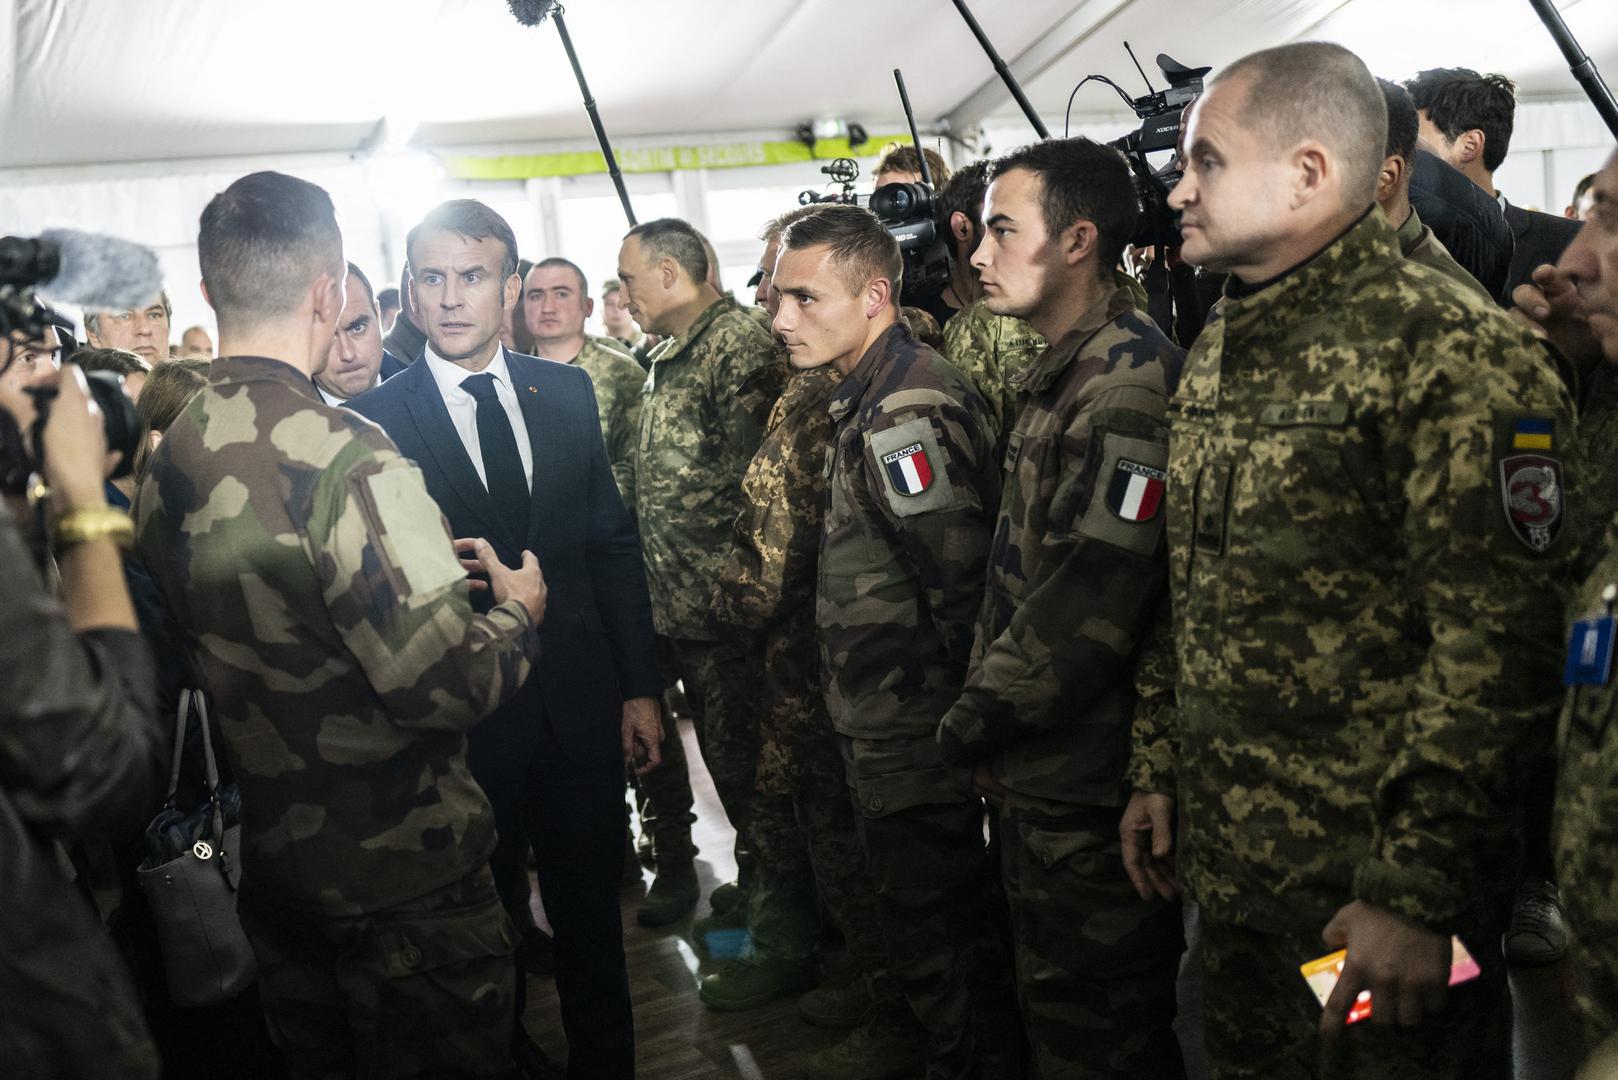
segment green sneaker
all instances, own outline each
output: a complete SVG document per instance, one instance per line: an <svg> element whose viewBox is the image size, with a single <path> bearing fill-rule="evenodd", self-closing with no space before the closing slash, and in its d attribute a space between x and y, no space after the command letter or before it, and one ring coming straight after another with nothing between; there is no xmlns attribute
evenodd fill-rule
<svg viewBox="0 0 1618 1080"><path fill-rule="evenodd" d="M707 1006L718 1011L737 1012L759 1008L781 997L802 992L814 986L819 979L819 962L813 959L797 961L759 958L733 959L717 972L706 976L700 984L699 996Z"/></svg>
<svg viewBox="0 0 1618 1080"><path fill-rule="evenodd" d="M901 1019L873 1014L842 1042L801 1058L798 1063L802 1074L810 1080L889 1080L894 1077L917 1075L923 1070L927 1056L926 1034L911 1021L905 1024Z"/></svg>
<svg viewBox="0 0 1618 1080"><path fill-rule="evenodd" d="M663 927L679 921L694 911L700 892L694 869L690 867L669 867L658 871L636 915L638 925L649 928Z"/></svg>

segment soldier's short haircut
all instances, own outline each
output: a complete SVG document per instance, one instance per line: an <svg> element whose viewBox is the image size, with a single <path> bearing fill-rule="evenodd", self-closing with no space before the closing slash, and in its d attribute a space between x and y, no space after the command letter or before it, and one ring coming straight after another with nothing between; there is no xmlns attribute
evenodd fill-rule
<svg viewBox="0 0 1618 1080"><path fill-rule="evenodd" d="M518 272L519 260L516 237L509 224L500 214L482 202L471 199L455 199L439 204L408 232L406 240L406 256L411 265L415 265L414 245L421 236L428 232L437 231L452 232L470 241L479 241L492 236L501 243L505 251L501 269L501 281Z"/></svg>
<svg viewBox="0 0 1618 1080"><path fill-rule="evenodd" d="M703 239L696 229L684 220L673 218L661 218L639 224L631 228L626 235L636 237L647 250L648 261L655 262L667 257L676 262L697 283L704 282L708 272L708 260Z"/></svg>
<svg viewBox="0 0 1618 1080"><path fill-rule="evenodd" d="M563 257L554 256L542 259L534 265L534 269L553 267L561 267L570 270L577 278L580 297L589 297L587 278L581 268L574 262Z"/></svg>
<svg viewBox="0 0 1618 1080"><path fill-rule="evenodd" d="M1496 171L1507 155L1514 127L1515 84L1503 74L1482 74L1469 68L1435 68L1422 71L1405 83L1415 108L1422 113L1451 141L1466 131L1476 129L1484 133L1483 166L1490 172Z"/></svg>
<svg viewBox="0 0 1618 1080"><path fill-rule="evenodd" d="M364 288L366 292L370 305L374 309L378 309L377 297L369 279L356 263L350 260L347 264L347 273L357 278Z"/></svg>
<svg viewBox="0 0 1618 1080"><path fill-rule="evenodd" d="M277 172L265 171L243 176L211 200L201 215L198 243L201 276L221 324L250 324L294 311L308 287L324 272L340 279L344 271L341 236L330 196L315 184Z"/></svg>
<svg viewBox="0 0 1618 1080"><path fill-rule="evenodd" d="M100 334L100 320L103 315L114 313L103 311L86 311L83 316L83 322L86 332ZM172 319L172 304L166 289L160 291L159 296L156 302L161 305L164 310L166 317ZM138 310L144 310L152 305L149 304Z"/></svg>
<svg viewBox="0 0 1618 1080"><path fill-rule="evenodd" d="M915 174L919 177L922 173L919 157L914 146L896 144L887 148L881 155L872 171L873 177L885 172L898 172ZM929 167L934 187L941 187L950 179L951 171L940 155L930 148L923 148L922 152Z"/></svg>
<svg viewBox="0 0 1618 1080"><path fill-rule="evenodd" d="M795 207L771 219L765 225L759 236L767 244L779 240L786 229L799 220L824 208L825 204L816 203Z"/></svg>
<svg viewBox="0 0 1618 1080"><path fill-rule="evenodd" d="M1012 171L1023 170L1036 175L1041 183L1041 210L1048 239L1052 242L1065 230L1082 219L1093 223L1097 232L1096 270L1101 277L1110 278L1137 226L1140 212L1138 200L1128 163L1117 150L1083 137L1031 143L993 162L987 171L990 183Z"/></svg>
<svg viewBox="0 0 1618 1080"><path fill-rule="evenodd" d="M936 225L940 236L951 237L949 222L954 212L961 212L973 224L974 233L982 229L982 210L989 179L990 160L982 159L967 164L955 172L939 190L935 202Z"/></svg>
<svg viewBox="0 0 1618 1080"><path fill-rule="evenodd" d="M1378 78L1377 82L1382 91L1387 112L1387 134L1382 157L1398 156L1409 165L1412 161L1416 149L1419 132L1419 117L1407 91L1397 84L1385 79Z"/></svg>
<svg viewBox="0 0 1618 1080"><path fill-rule="evenodd" d="M868 210L854 205L833 204L822 206L791 224L782 234L782 251L801 250L824 245L828 248L831 262L852 293L856 293L874 278L885 278L890 281L896 309L903 276L903 259L898 243L876 217Z"/></svg>
<svg viewBox="0 0 1618 1080"><path fill-rule="evenodd" d="M1358 56L1339 45L1324 42L1299 42L1251 53L1225 68L1210 81L1210 86L1241 81L1246 85L1240 116L1246 124L1257 129L1273 148L1285 149L1312 138L1333 149L1343 170L1344 206L1361 209L1373 202L1387 126L1386 107L1374 78Z"/></svg>

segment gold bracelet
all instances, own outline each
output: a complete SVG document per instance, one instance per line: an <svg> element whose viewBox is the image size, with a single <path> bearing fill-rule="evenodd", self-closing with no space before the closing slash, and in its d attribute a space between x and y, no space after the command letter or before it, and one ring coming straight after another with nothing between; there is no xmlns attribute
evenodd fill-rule
<svg viewBox="0 0 1618 1080"><path fill-rule="evenodd" d="M127 513L107 506L69 511L56 522L52 531L52 547L59 552L85 542L107 539L124 549L132 548L134 537L133 523Z"/></svg>

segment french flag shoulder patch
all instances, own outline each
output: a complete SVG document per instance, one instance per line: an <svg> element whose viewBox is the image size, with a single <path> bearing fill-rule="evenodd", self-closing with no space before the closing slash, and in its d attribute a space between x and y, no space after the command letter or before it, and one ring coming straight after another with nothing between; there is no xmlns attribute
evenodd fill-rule
<svg viewBox="0 0 1618 1080"><path fill-rule="evenodd" d="M920 496L932 486L934 478L932 466L923 443L918 441L882 455L881 461L886 471L890 485L897 494L908 497Z"/></svg>
<svg viewBox="0 0 1618 1080"><path fill-rule="evenodd" d="M1132 523L1148 522L1157 516L1161 508L1166 487L1167 474L1165 470L1120 457L1110 480L1106 500L1108 508L1121 520Z"/></svg>

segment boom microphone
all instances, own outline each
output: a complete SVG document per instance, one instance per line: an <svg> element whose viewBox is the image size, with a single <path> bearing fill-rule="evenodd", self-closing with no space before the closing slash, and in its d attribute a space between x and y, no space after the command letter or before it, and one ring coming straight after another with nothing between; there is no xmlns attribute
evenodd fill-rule
<svg viewBox="0 0 1618 1080"><path fill-rule="evenodd" d="M163 284L157 256L147 248L125 240L68 229L54 229L43 232L38 238L0 237L0 288L36 289L54 301L75 304L94 309L126 310L155 300Z"/></svg>

